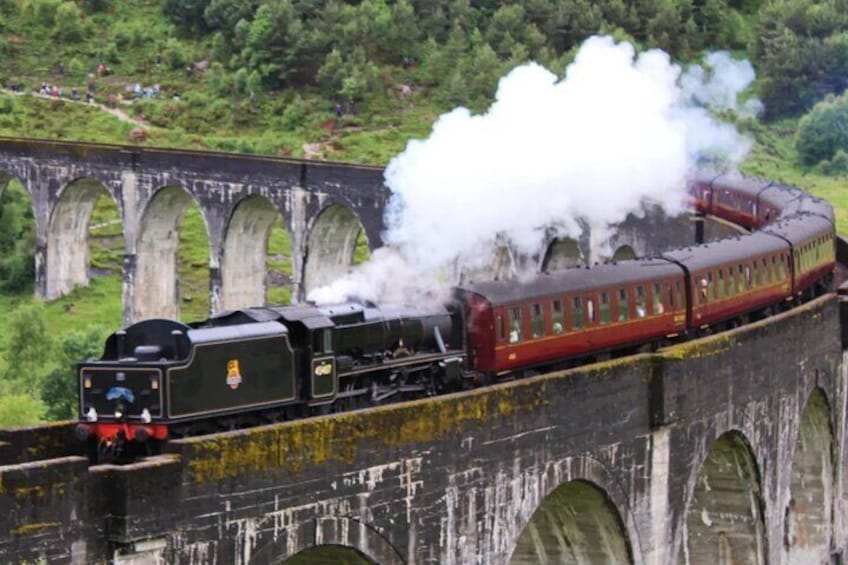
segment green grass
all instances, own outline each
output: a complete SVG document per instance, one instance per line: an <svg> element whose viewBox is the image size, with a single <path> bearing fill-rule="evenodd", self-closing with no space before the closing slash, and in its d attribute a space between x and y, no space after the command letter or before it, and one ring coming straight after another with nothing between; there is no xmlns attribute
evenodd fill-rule
<svg viewBox="0 0 848 565"><path fill-rule="evenodd" d="M94 78L98 101L127 94L127 86L138 82L145 86L160 84L161 97L118 106L133 118L145 121L148 133L145 146L206 149L300 157L307 156L307 149L317 151L317 158L384 166L414 138L427 138L436 118L450 108L434 99L413 73L385 67L382 77L386 94L360 101L358 114L336 121L332 110L334 101L311 89L258 94L253 102L234 94L211 93L203 73L186 74L183 69L154 63L156 53L162 53L166 38L177 36L174 26L162 16L160 0L113 0L106 12L86 16L86 39L75 44L55 41L44 26L30 24L19 14L0 22L2 57L1 82L22 82L28 91L43 81L62 86L68 93L73 86L83 95L100 56L112 71L108 76ZM71 294L45 305L50 327L58 335L93 325L116 329L121 325L122 293L121 273L125 246L117 204L105 194L97 202L92 217L90 262L98 274L87 288L76 288ZM0 93L0 135L75 140L127 144L135 124L123 122L99 108L80 103ZM800 166L794 147L795 120L787 120L767 125L743 120L739 124L758 140L743 169L747 173L793 184L829 200L835 205L839 232L848 233L848 177L830 177ZM209 308L209 238L198 206L192 203L183 219L178 250L178 270L181 318L186 321L206 318ZM291 300L292 255L290 235L279 217L270 232L267 255L266 302L286 305ZM189 62L209 57L211 43L183 37L179 39ZM16 295L0 295L0 309L8 315L31 298L30 292ZM359 233L352 263L362 263L370 256L364 233ZM412 94L403 100L397 94L400 83L413 85ZM0 325L0 347L7 342L6 328ZM64 63L65 74L58 74L59 61ZM175 102L171 94L179 92L181 99ZM6 363L0 358L0 374Z"/></svg>
<svg viewBox="0 0 848 565"><path fill-rule="evenodd" d="M180 309L180 318L184 321L204 319L209 316L209 293L210 285L209 262L210 258L209 253L210 245L206 226L199 208L196 204L192 204L187 210L183 219L178 250L178 266Z"/></svg>

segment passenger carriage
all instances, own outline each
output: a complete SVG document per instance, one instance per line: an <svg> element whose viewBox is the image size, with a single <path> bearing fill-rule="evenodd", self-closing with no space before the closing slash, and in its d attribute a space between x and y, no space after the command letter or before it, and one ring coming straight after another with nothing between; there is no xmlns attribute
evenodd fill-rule
<svg viewBox="0 0 848 565"><path fill-rule="evenodd" d="M795 297L813 296L828 287L831 281L836 258L836 239L832 222L818 214L808 213L794 214L791 221L783 220L765 229L764 232L784 239L792 248L793 260L791 266L792 286Z"/></svg>
<svg viewBox="0 0 848 565"><path fill-rule="evenodd" d="M757 232L743 236L719 241L695 247L680 249L667 252L663 256L685 267L689 274L687 294L691 303L689 326L694 329L699 329L736 319L791 297L791 271L789 263L789 246L785 241L766 233Z"/></svg>
<svg viewBox="0 0 848 565"><path fill-rule="evenodd" d="M485 282L456 290L465 302L469 340L468 347L475 370L494 375L502 374L518 368L546 367L555 361L605 352L677 334L685 330L684 272L677 266L662 259L650 259L598 265L590 269L575 268L541 274L519 284L514 281Z"/></svg>
<svg viewBox="0 0 848 565"><path fill-rule="evenodd" d="M752 230L759 226L758 205L758 197L762 190L769 186L771 182L767 180L754 177L746 177L736 173L725 173L714 179L711 186L712 190L712 206L709 213Z"/></svg>

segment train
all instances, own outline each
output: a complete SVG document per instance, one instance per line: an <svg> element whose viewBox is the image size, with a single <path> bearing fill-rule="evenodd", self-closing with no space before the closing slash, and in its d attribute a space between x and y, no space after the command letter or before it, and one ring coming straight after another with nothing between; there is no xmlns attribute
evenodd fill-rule
<svg viewBox="0 0 848 565"><path fill-rule="evenodd" d="M529 279L489 281L455 287L449 300L436 303L410 296L409 305L387 305L355 300L333 305L260 306L221 313L191 325L164 319L145 320L115 332L107 339L102 357L79 363L79 421L76 432L93 461L122 461L160 452L167 440L460 391L648 349L726 329L773 314L828 291L832 287L836 262L836 235L833 209L827 202L790 186L732 173L700 171L687 184L694 212L730 221L747 231L736 237L667 251L657 256L539 273Z"/></svg>

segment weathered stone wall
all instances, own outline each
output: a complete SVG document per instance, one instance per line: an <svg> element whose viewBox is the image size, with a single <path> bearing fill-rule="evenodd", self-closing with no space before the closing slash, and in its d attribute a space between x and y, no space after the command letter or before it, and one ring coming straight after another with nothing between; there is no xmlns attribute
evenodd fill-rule
<svg viewBox="0 0 848 565"><path fill-rule="evenodd" d="M802 414L813 391L822 391L831 409L835 478L829 495L835 512L827 542L804 550L823 559L846 546L843 449L845 404L837 298L830 296L785 314L727 333L643 355L455 395L170 443L171 453L129 466L85 467L84 460L74 457L0 467L0 552L10 559L97 562L119 555L123 563L157 557L173 563L269 563L322 544L350 546L377 563L507 563L538 508L560 487L576 480L597 487L621 519L619 536L582 542L601 549L626 546L635 563L675 563L685 559L696 524L690 515L697 485L714 478L702 475L717 439L731 432L750 445L759 527L740 513L736 533L744 538L760 531L760 562L785 563L797 538L784 536L790 501L789 486ZM707 509L733 515L740 510L697 501ZM522 543L522 555L547 549ZM532 521L534 532L548 522ZM56 449L44 448L44 453L57 458ZM713 535L705 524L698 535Z"/></svg>

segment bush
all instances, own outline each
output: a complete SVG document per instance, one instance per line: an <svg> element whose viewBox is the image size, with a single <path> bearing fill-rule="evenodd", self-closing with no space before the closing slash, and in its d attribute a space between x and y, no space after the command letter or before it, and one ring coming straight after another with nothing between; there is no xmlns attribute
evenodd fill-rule
<svg viewBox="0 0 848 565"><path fill-rule="evenodd" d="M163 51L163 59L170 68L175 70L184 69L191 60L191 55L183 44L179 41L173 38L169 38L165 44Z"/></svg>
<svg viewBox="0 0 848 565"><path fill-rule="evenodd" d="M839 150L848 151L848 95L844 94L839 97L830 96L816 105L800 120L796 135L796 148L802 162L807 165L814 165L822 161L833 159Z"/></svg>
<svg viewBox="0 0 848 565"><path fill-rule="evenodd" d="M819 163L817 167L818 171L826 175L843 175L848 173L848 153L840 149L836 153L832 160L824 160Z"/></svg>
<svg viewBox="0 0 848 565"><path fill-rule="evenodd" d="M78 405L78 386L76 370L76 363L101 355L105 338L110 333L107 329L96 326L81 330L77 330L63 336L59 345L59 367L42 378L42 383L41 397L46 407L46 416L48 420L61 420L75 417Z"/></svg>
<svg viewBox="0 0 848 565"><path fill-rule="evenodd" d="M42 420L45 410L45 406L41 401L26 394L7 394L0 396L0 427L4 428L9 427L29 425L35 424Z"/></svg>
<svg viewBox="0 0 848 565"><path fill-rule="evenodd" d="M55 24L53 27L53 36L60 41L70 43L76 43L83 39L85 32L81 17L82 13L79 7L74 2L62 2L58 7L56 13Z"/></svg>
<svg viewBox="0 0 848 565"><path fill-rule="evenodd" d="M16 108L16 104L14 98L10 96L3 96L0 100L0 115L13 114Z"/></svg>

